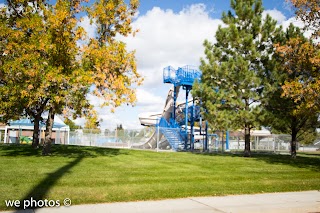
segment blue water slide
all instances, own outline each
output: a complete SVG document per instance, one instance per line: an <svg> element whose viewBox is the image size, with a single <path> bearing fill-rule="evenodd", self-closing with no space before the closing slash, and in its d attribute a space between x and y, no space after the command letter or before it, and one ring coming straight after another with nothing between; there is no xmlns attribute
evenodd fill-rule
<svg viewBox="0 0 320 213"><path fill-rule="evenodd" d="M180 147L181 144L184 144L184 149L187 149L188 129L187 127L189 122L191 122L191 126L192 132L193 130L193 124L197 117L200 117L200 107L192 105L190 108L188 105L188 95L192 88L193 84L196 80L201 81L201 72L197 68L193 66L188 65L186 66L175 69L171 66L165 67L163 70L163 82L166 83L173 84L175 88L177 87L181 87L186 90L186 99L183 112L184 116L183 120L181 119L183 116L176 117L176 98L174 98L174 101L172 109L172 116L170 119L162 117L158 125L160 128L161 133L165 136L167 140L170 144L173 149L176 150ZM193 140L193 132L191 133L191 144ZM185 125L183 130L182 125ZM174 93L174 97L178 97L175 95Z"/></svg>

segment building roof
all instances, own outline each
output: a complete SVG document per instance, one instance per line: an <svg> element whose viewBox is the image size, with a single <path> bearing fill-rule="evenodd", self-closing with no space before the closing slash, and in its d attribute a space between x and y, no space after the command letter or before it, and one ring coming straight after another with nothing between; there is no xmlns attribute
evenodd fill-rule
<svg viewBox="0 0 320 213"><path fill-rule="evenodd" d="M34 122L29 118L21 118L23 119L12 121L9 124L10 127L18 127L24 129L26 128L24 127L30 127L29 128L34 126ZM54 121L53 128L59 129L63 128L64 129L69 129L69 126L64 123L58 116L55 116ZM45 126L45 123L41 122L40 124L40 128L41 127Z"/></svg>

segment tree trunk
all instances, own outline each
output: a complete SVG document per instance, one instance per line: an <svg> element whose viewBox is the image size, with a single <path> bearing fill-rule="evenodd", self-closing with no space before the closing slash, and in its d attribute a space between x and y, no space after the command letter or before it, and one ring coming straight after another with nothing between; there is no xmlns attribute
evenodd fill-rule
<svg viewBox="0 0 320 213"><path fill-rule="evenodd" d="M33 134L32 147L36 149L39 147L39 136L40 126L41 114L36 114L38 115L34 116L34 127Z"/></svg>
<svg viewBox="0 0 320 213"><path fill-rule="evenodd" d="M291 145L290 143L291 147L291 151L290 149L291 153L291 157L294 159L296 159L296 153L297 137L297 132L293 130L292 129L292 133L291 135L292 139L291 140Z"/></svg>
<svg viewBox="0 0 320 213"><path fill-rule="evenodd" d="M298 131L297 127L298 125L297 118L294 116L293 115L291 122L291 143L290 141L291 150L290 148L291 158L295 159L296 157L296 151L297 137Z"/></svg>
<svg viewBox="0 0 320 213"><path fill-rule="evenodd" d="M244 157L251 157L250 142L250 129L249 127L245 127L245 146L244 153Z"/></svg>
<svg viewBox="0 0 320 213"><path fill-rule="evenodd" d="M51 107L48 114L48 118L46 123L45 138L42 151L42 155L49 155L51 151L52 134L52 130L54 121L54 117L55 115L53 107Z"/></svg>

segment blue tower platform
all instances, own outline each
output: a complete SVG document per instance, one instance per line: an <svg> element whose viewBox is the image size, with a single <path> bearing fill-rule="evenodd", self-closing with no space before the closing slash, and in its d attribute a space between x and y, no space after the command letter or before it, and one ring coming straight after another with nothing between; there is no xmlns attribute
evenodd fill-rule
<svg viewBox="0 0 320 213"><path fill-rule="evenodd" d="M187 65L188 66L181 67L176 70L173 67L169 66L163 69L163 82L172 84L175 86L191 86L191 88L193 84L196 79L199 81L201 80L201 75L202 73L197 68L193 66Z"/></svg>
<svg viewBox="0 0 320 213"><path fill-rule="evenodd" d="M205 133L203 134L201 128L202 124L202 120L200 112L200 107L198 104L196 107L194 99L191 106L188 106L188 97L189 93L192 89L193 85L196 80L200 83L202 73L197 67L188 65L186 66L175 69L171 66L165 67L163 70L163 82L174 85L173 100L173 105L171 115L169 119L162 117L159 121L157 125L162 133L166 138L169 143L174 150L178 150L183 144L183 149L185 150L189 149L188 145L188 136L190 136L190 149L193 150L195 141L194 136L194 125L196 121L199 121L200 127L200 135L206 135L203 146L203 151L208 151L208 121L205 122ZM181 86L186 92L186 98L184 107L177 119L176 114L176 107L177 95L179 90ZM229 150L229 133L230 132L226 131L226 149ZM188 127L191 127L191 131L188 133ZM218 89L215 90L218 92ZM188 125L190 122L190 126Z"/></svg>
<svg viewBox="0 0 320 213"><path fill-rule="evenodd" d="M172 147L173 149L177 149L179 144L184 144L184 149L187 150L188 138L188 123L190 120L191 128L190 141L191 149L193 149L194 139L194 120L196 112L200 113L200 110L197 110L193 101L193 105L188 109L188 96L190 92L195 81L196 80L201 81L201 72L197 68L193 66L188 65L183 67L179 67L176 71L171 65L163 69L163 82L175 85L174 86L174 100L172 116L168 121L162 117L158 125L161 127L164 127L162 132ZM181 123L176 122L176 109L177 89L181 86L186 92L186 97L184 113L184 124L185 126L183 131L181 127Z"/></svg>

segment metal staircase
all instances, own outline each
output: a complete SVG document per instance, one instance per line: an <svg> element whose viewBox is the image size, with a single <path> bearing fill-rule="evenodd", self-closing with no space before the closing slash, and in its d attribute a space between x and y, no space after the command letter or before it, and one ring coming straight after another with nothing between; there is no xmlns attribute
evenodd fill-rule
<svg viewBox="0 0 320 213"><path fill-rule="evenodd" d="M172 148L174 150L178 150L183 148L184 141L185 141L182 137L180 133L180 129L178 128L160 128L161 133L163 134Z"/></svg>
<svg viewBox="0 0 320 213"><path fill-rule="evenodd" d="M160 120L158 124L160 131L165 137L171 146L173 150L183 149L187 149L188 144L192 144L188 142L188 124L190 121L192 126L190 134L192 135L191 140L193 144L194 139L193 134L193 127L195 115L200 114L200 109L194 108L188 108L188 95L195 81L201 81L201 72L195 67L189 66L179 67L176 71L173 67L169 66L163 69L163 82L165 83L174 84L173 107L171 118L167 119L163 117ZM180 88L180 85L186 92L186 102L183 108L176 108L177 88ZM185 114L183 116L176 116L176 114ZM185 127L181 128L183 124Z"/></svg>
<svg viewBox="0 0 320 213"><path fill-rule="evenodd" d="M178 124L172 119L170 123L164 118L162 117L160 120L159 124L159 128L162 135L163 134L174 151L182 148L184 143L185 143L185 139L186 135L181 130Z"/></svg>

